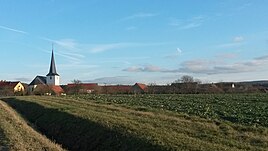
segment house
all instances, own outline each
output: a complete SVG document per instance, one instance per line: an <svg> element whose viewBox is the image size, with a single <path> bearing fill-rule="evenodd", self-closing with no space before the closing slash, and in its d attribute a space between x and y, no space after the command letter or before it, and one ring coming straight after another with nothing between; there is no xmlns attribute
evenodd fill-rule
<svg viewBox="0 0 268 151"><path fill-rule="evenodd" d="M38 95L62 95L64 94L64 90L60 87L62 86L49 85L45 84L39 84L38 86L37 84L34 90L31 94Z"/></svg>
<svg viewBox="0 0 268 151"><path fill-rule="evenodd" d="M148 92L148 88L147 85L140 83L136 83L134 84L136 85L132 86L132 90L134 94L148 93L146 92Z"/></svg>
<svg viewBox="0 0 268 151"><path fill-rule="evenodd" d="M64 93L64 91L61 86L55 85L48 85L49 89L51 90L52 94L59 95L63 95Z"/></svg>
<svg viewBox="0 0 268 151"><path fill-rule="evenodd" d="M35 90L38 85L46 85L46 77L42 76L36 76L33 80L29 85L28 87L28 91L32 92L33 91Z"/></svg>
<svg viewBox="0 0 268 151"><path fill-rule="evenodd" d="M30 94L35 94L42 95L46 94L49 95L53 94L58 95L62 94L65 91L61 88L60 83L60 76L57 72L56 69L56 65L54 57L54 52L52 48L51 62L50 64L49 73L45 76L36 76L29 85L29 86L28 90Z"/></svg>
<svg viewBox="0 0 268 151"><path fill-rule="evenodd" d="M5 95L3 96L10 95L23 95L25 91L25 87L21 82L17 81L18 82L4 81L0 81L0 95Z"/></svg>
<svg viewBox="0 0 268 151"><path fill-rule="evenodd" d="M99 87L97 83L81 83L75 84L77 83L71 83L73 84L68 84L66 90L67 88L67 92L71 94L76 93L97 93L99 91Z"/></svg>

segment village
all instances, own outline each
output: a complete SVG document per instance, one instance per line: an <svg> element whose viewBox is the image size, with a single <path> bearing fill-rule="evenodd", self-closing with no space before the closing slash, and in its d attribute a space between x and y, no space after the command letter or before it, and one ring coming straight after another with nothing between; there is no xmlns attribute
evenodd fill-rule
<svg viewBox="0 0 268 151"><path fill-rule="evenodd" d="M163 85L136 83L133 85L100 85L97 83L83 83L79 80L74 80L70 83L66 85L60 85L60 75L57 73L53 49L52 50L51 61L50 65L49 72L46 76L36 76L29 84L18 81L10 81L0 80L0 96L27 95L54 95L61 96L59 95L80 94L142 94L146 93L153 94L181 94L220 93L251 93L262 92L266 93L268 89L268 81L237 82L230 82L208 83L204 84L191 80L178 80L178 82L170 83L172 84ZM187 79L194 79L190 76L183 76Z"/></svg>

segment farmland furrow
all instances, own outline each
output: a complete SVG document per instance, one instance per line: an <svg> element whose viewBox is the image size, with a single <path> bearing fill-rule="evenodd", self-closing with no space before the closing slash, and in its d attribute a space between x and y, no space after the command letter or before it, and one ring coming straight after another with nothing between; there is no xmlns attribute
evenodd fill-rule
<svg viewBox="0 0 268 151"><path fill-rule="evenodd" d="M5 103L0 100L0 118L1 116L0 124L0 128L5 135L5 139L6 138L8 142L7 144L9 148L8 150L15 151L39 150L46 150L55 151L64 150L58 145L52 142L42 135L40 134L31 127L11 108ZM8 147L6 146L1 149L5 149Z"/></svg>
<svg viewBox="0 0 268 151"><path fill-rule="evenodd" d="M236 151L243 146L244 149L249 150L253 147L249 143L242 145L243 141L238 136L242 134L231 127L233 126L221 124L217 125L213 122L195 117L196 118L184 119L182 115L174 114L172 116L159 113L135 111L129 108L103 104L98 104L90 102L72 100L68 99L59 99L52 97L35 97L37 98L26 99L46 107L53 108L90 120L101 123L103 125L112 128L110 129L117 128L137 136L144 137L147 139L168 144L168 146L181 145L185 147L189 145L193 147L192 143L196 144L198 145L197 150L200 146L204 146L220 150L228 148L231 149L230 146L236 147ZM225 130L221 127L229 129L233 136L226 139ZM260 147L259 150L263 150ZM256 137L255 135L251 137Z"/></svg>

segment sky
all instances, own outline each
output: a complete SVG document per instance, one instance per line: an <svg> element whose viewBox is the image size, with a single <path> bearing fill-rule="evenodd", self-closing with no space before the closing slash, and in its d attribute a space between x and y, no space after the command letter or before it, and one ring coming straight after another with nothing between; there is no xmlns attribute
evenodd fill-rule
<svg viewBox="0 0 268 151"><path fill-rule="evenodd" d="M268 80L268 0L205 0L201 1L193 0L91 0L74 1L70 0L0 0L0 79L29 83L38 75L44 75L48 74L52 47L53 43L57 69L61 77L61 84L71 83L72 80L77 79L83 82L96 82L102 84L133 84L137 82L145 83L168 84L185 75L189 75L204 82L209 82L263 80Z"/></svg>

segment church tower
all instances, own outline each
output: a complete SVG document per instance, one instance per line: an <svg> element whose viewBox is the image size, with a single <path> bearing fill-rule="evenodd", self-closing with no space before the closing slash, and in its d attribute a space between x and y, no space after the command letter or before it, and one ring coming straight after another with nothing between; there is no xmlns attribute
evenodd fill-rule
<svg viewBox="0 0 268 151"><path fill-rule="evenodd" d="M54 54L53 49L52 47L52 51L51 62L49 72L46 76L47 85L54 85L59 86L60 84L60 77L58 73L57 75L55 62L54 58Z"/></svg>

